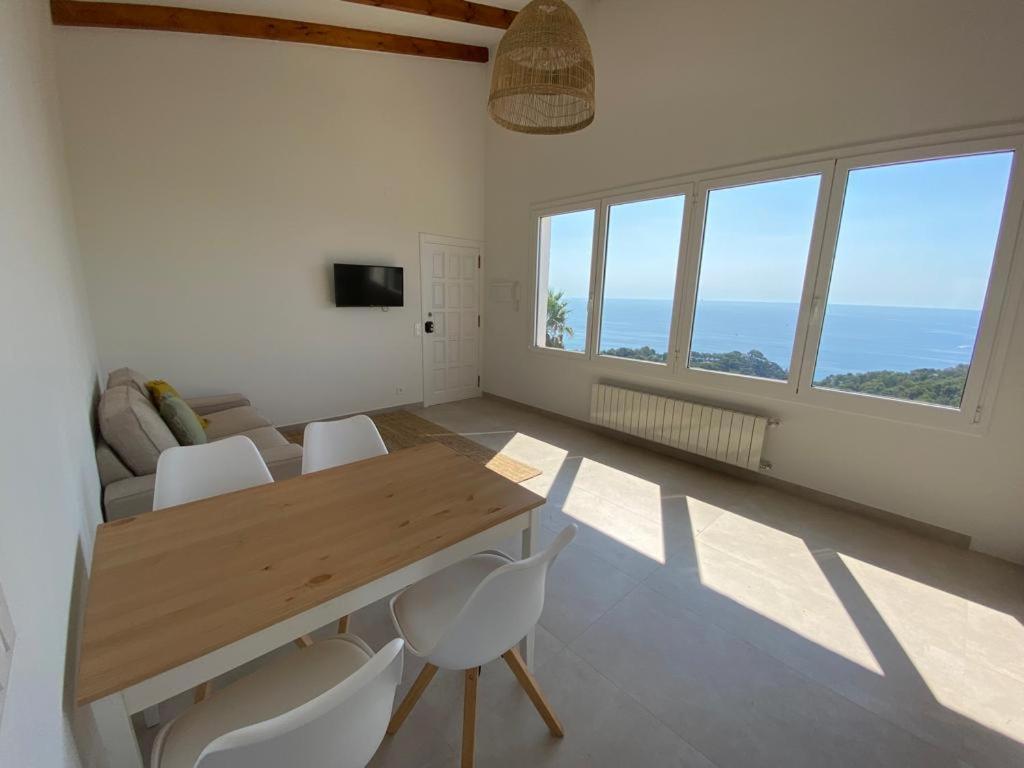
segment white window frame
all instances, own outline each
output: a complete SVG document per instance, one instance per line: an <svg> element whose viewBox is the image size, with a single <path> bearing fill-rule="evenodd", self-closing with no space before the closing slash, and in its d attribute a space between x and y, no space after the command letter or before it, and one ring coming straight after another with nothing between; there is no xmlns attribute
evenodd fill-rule
<svg viewBox="0 0 1024 768"><path fill-rule="evenodd" d="M940 427L967 428L981 422L984 389L993 363L995 341L1007 289L1021 217L1021 163L1024 152L1024 140L1019 137L949 143L851 156L840 159L836 167L824 247L818 263L818 275L810 304L814 316L805 340L805 350L798 391L801 400L809 404L889 419L912 421ZM995 152L1014 151L1000 226L968 376L959 408L861 393L814 387L812 383L822 334L849 173L858 169Z"/></svg>
<svg viewBox="0 0 1024 768"><path fill-rule="evenodd" d="M593 199L558 205L533 208L531 212L534 235L533 239L535 253L533 275L533 318L530 325L531 329L530 349L539 353L571 359L586 360L590 358L594 310L594 292L596 265L596 252L601 222L601 199ZM583 352L549 347L539 342L541 335L546 329L546 292L549 286L547 277L548 273L541 233L542 220L549 217L586 211L594 210L594 229L592 236L589 283L587 301L587 311L586 343ZM542 301L540 293L541 286L545 288L545 295Z"/></svg>
<svg viewBox="0 0 1024 768"><path fill-rule="evenodd" d="M684 286L683 277L686 245L695 186L692 182L670 185L604 197L601 201L601 218L600 237L596 253L595 280L591 314L595 317L594 333L589 345L592 358L600 367L609 372L646 370L655 375L664 371L674 371L678 354L678 339L680 331L677 311ZM673 294L673 306L670 322L667 362L663 363L604 355L600 353L600 333L604 309L604 291L606 282L607 248L611 216L611 208L620 205L680 196L685 196L682 219L680 223L680 237Z"/></svg>
<svg viewBox="0 0 1024 768"><path fill-rule="evenodd" d="M803 341L809 321L808 297L812 294L823 236L835 161L830 160L708 179L699 183L693 219L696 225L691 227L691 242L687 250L684 302L678 309L680 327L684 329L677 352L676 374L681 379L700 386L720 387L727 386L733 391L764 395L768 389L774 390L770 396L796 396L803 349ZM691 368L688 363L691 348L706 225L707 204L711 191L812 176L821 176L810 241L805 266L797 324L794 332L788 380L781 381L734 373Z"/></svg>
<svg viewBox="0 0 1024 768"><path fill-rule="evenodd" d="M1024 293L1024 122L1019 124L953 131L929 136L876 142L679 176L531 206L531 219L534 231L533 312L529 349L545 356L571 361L602 375L718 390L724 395L735 394L884 419L917 426L979 435L989 429L991 405L1006 358L1018 304ZM992 268L969 375L960 409L864 394L810 387L817 356L848 170L875 165L1001 151L1015 152ZM708 190L802 176L821 172L822 179L788 382L688 367ZM602 311L609 205L672 195L687 194L684 216L670 342L672 365L599 355L599 334ZM536 343L539 313L540 217L595 209L595 231L592 243L586 348L583 353L548 348Z"/></svg>

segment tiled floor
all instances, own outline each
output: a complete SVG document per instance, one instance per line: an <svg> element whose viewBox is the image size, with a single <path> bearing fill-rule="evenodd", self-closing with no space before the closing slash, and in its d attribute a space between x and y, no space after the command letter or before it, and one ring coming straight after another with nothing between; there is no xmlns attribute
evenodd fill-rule
<svg viewBox="0 0 1024 768"><path fill-rule="evenodd" d="M542 517L548 539L570 520L579 523L580 535L553 567L538 635L537 676L566 728L566 738L553 740L502 662L485 666L480 682L477 751L478 766L810 766L915 766L969 768L1024 765L1024 568L955 549L883 525L627 445L495 400L481 399L427 409L421 415L544 470L526 485L549 498ZM432 768L457 765L461 723L461 675L441 672L397 736L386 739L372 765ZM394 635L382 603L356 613L351 628L377 648ZM186 694L161 706L164 719L188 705ZM403 695L421 666L407 656ZM146 747L153 740L151 731L140 733Z"/></svg>

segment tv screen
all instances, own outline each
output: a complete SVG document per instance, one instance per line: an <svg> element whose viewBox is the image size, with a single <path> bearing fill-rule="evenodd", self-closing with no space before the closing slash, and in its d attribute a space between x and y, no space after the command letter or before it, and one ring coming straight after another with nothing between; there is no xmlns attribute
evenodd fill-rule
<svg viewBox="0 0 1024 768"><path fill-rule="evenodd" d="M334 264L335 299L337 307L403 307L404 287L403 268L385 266L342 264Z"/></svg>

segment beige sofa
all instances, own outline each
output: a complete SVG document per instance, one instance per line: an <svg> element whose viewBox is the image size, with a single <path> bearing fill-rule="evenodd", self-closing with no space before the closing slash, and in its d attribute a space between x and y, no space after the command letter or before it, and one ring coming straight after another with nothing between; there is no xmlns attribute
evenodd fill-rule
<svg viewBox="0 0 1024 768"><path fill-rule="evenodd" d="M111 372L98 406L97 423L101 437L97 440L96 455L103 492L103 501L106 520L111 521L151 511L157 461L161 451L179 445L150 400L146 388L147 377L127 367ZM206 432L210 441L241 434L250 438L259 450L275 480L296 476L301 472L302 447L290 442L252 407L248 399L238 394L186 399L194 410L209 421Z"/></svg>

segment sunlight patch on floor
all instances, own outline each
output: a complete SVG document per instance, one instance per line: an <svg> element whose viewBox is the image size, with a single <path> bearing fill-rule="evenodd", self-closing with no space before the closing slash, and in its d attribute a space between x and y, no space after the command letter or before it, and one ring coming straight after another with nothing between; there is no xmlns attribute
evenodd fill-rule
<svg viewBox="0 0 1024 768"><path fill-rule="evenodd" d="M664 493L662 485L592 458L571 456L568 451L539 438L516 432L502 449L507 455L543 469L545 474L524 484L533 491L552 497L561 494L560 512L581 526L579 543L617 566L627 552L638 554L660 567L678 568L720 601L723 622L749 622L750 629L767 638L769 651L778 655L808 653L800 638L878 677L894 676L894 685L908 679L948 706L960 703L959 710L982 723L986 721L984 708L953 701L949 686L948 658L943 648L922 644L914 631L915 606L901 606L902 599L918 598L940 610L949 609L951 604L940 595L921 594L922 584L906 583L893 590L895 575L853 560L848 565L862 591L860 603L847 604L823 572L819 558L837 555L826 546L811 552L802 535L801 518L784 516L785 525L777 525L773 514L758 520L689 495L704 490L703 484L685 492ZM1019 734L1021 725L989 722L988 726L1012 736ZM764 634L764 620L778 627L778 632ZM887 641L874 649L878 630Z"/></svg>
<svg viewBox="0 0 1024 768"><path fill-rule="evenodd" d="M520 461L527 462L532 461L545 464L553 461L562 462L568 457L568 451L560 447L520 432L515 432L502 449L503 453Z"/></svg>
<svg viewBox="0 0 1024 768"><path fill-rule="evenodd" d="M574 520L613 541L623 545L659 564L666 563L664 531L661 522L632 512L606 500L574 483L562 506L562 512Z"/></svg>
<svg viewBox="0 0 1024 768"><path fill-rule="evenodd" d="M963 653L966 642L966 617L969 603L966 599L871 563L846 555L840 555L843 561L869 601L872 610L896 643L903 660L937 700L954 709L961 699L960 679L953 671L964 668ZM890 663L883 657L883 665Z"/></svg>
<svg viewBox="0 0 1024 768"><path fill-rule="evenodd" d="M591 459L584 457L581 461L574 483L592 492L629 509L660 509L661 497L661 485Z"/></svg>
<svg viewBox="0 0 1024 768"><path fill-rule="evenodd" d="M825 577L812 554L805 549L803 557L787 557L757 565L737 559L717 546L706 545L698 538L697 545L697 561L700 583L706 588L793 633L878 675L884 675L884 671L843 602ZM784 631L778 634L779 647L777 653L798 653Z"/></svg>

